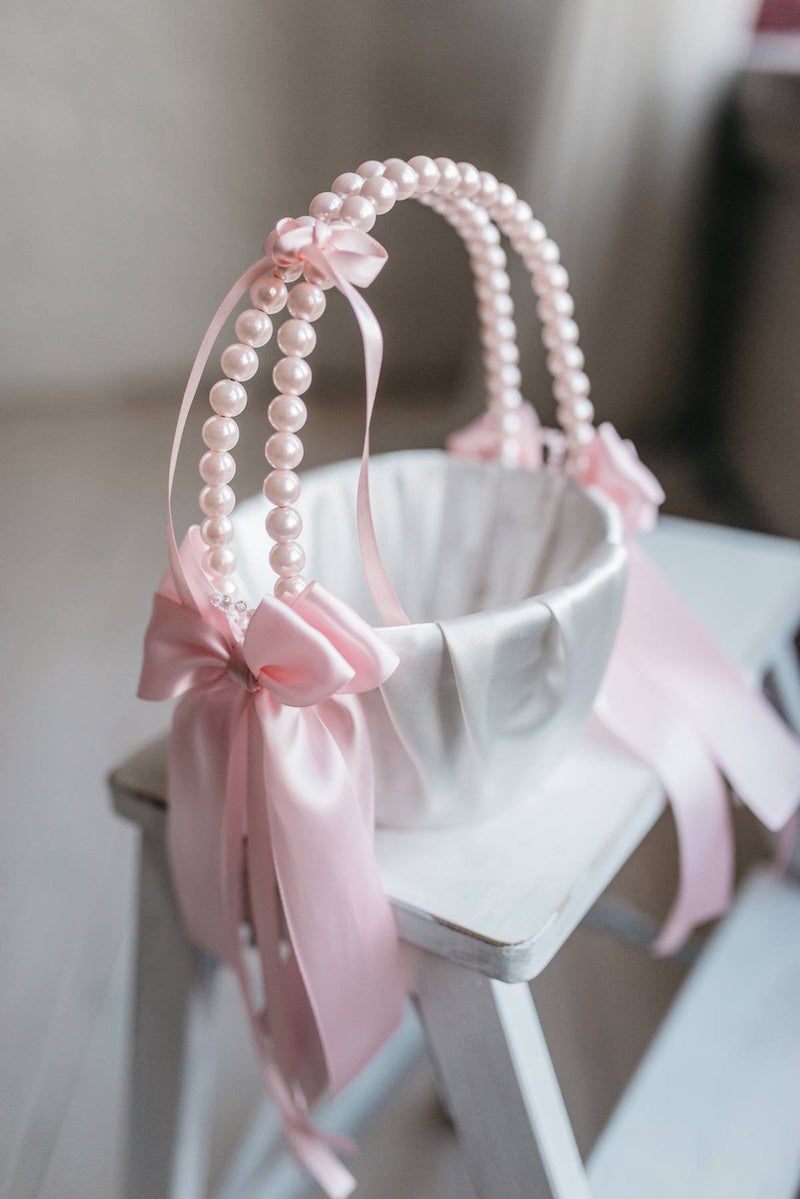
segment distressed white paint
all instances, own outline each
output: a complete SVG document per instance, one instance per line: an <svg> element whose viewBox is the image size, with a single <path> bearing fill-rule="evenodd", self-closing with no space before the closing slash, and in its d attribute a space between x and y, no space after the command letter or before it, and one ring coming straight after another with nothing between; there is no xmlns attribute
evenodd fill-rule
<svg viewBox="0 0 800 1199"><path fill-rule="evenodd" d="M593 1199L793 1199L800 1183L800 1126L797 1082L800 1066L800 887L763 873L752 876L687 981L591 1157L589 1167Z"/></svg>

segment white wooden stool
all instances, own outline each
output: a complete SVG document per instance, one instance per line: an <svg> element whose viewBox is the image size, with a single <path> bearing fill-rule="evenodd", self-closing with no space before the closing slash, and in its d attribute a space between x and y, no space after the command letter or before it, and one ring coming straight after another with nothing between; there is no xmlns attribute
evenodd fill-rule
<svg viewBox="0 0 800 1199"><path fill-rule="evenodd" d="M800 1123L794 1098L800 1061L800 887L765 873L751 880L706 948L585 1167L579 1156L527 983L552 959L656 821L666 802L656 778L589 726L567 759L524 805L476 827L426 831L379 830L376 845L384 883L393 904L401 936L421 956L417 1002L444 1105L451 1114L476 1192L484 1199L700 1199L791 1199L800 1181ZM139 931L127 1199L200 1199L205 1187L204 1155L211 1090L201 1027L211 996L212 964L186 940L174 905L164 851L166 741L126 761L111 777L115 806L141 828ZM800 546L775 538L667 519L648 540L648 549L668 578L733 658L759 678L770 675L785 716L800 730L800 685L794 639L800 620Z"/></svg>

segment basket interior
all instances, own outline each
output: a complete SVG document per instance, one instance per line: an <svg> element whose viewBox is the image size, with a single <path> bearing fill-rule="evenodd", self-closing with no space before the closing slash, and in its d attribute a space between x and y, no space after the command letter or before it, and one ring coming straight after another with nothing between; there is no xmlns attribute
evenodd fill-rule
<svg viewBox="0 0 800 1199"><path fill-rule="evenodd" d="M373 457L370 469L372 504L378 538L386 570L413 624L448 619L511 604L569 582L594 561L612 536L613 519L608 509L566 478L546 471L509 470L490 464L466 462L438 450L399 452ZM299 506L305 523L301 539L308 555L306 577L319 580L374 625L381 624L365 578L358 547L355 516L355 497L359 463L351 460L307 473ZM271 592L274 578L267 562L270 543L264 530L265 502L259 495L241 505L236 517L240 577L251 602Z"/></svg>

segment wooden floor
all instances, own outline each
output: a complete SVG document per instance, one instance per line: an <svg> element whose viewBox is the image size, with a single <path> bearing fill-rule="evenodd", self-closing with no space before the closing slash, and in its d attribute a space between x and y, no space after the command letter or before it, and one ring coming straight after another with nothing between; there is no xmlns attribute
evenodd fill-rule
<svg viewBox="0 0 800 1199"><path fill-rule="evenodd" d="M163 567L163 484L173 405L150 403L84 414L51 412L5 416L0 453L8 517L0 533L0 558L4 564L3 688L0 692L4 833L0 846L0 937L4 964L0 1006L0 1199L114 1199L120 1146L134 844L132 831L110 814L104 778L122 756L166 726L166 709L134 700L142 634L153 589ZM470 1190L435 1102L427 1067L421 1064L367 1133L358 1169L362 1199L468 1199ZM225 1054L214 1155L215 1172L258 1087L231 988L222 1016ZM461 416L434 397L424 406L385 405L376 441L384 446L437 444ZM321 411L315 461L350 454L357 450L360 413L353 403ZM243 496L259 487L264 429L250 417L242 430L251 447L249 462L241 452L238 489ZM182 475L179 526L194 518L194 464L200 439L189 437L192 452ZM687 499L680 507L706 517L716 514ZM677 475L677 492L690 497L692 483Z"/></svg>

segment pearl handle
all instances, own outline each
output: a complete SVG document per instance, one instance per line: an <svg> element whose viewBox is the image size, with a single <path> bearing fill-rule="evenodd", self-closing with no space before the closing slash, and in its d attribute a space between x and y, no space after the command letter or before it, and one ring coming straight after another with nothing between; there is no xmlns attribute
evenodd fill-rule
<svg viewBox="0 0 800 1199"><path fill-rule="evenodd" d="M370 160L334 180L331 190L315 196L302 223L343 221L367 233L399 200L414 198L440 214L462 237L470 258L478 303L489 408L498 421L500 461L512 467L519 459L521 380L514 311L501 236L505 235L530 272L560 423L567 441L566 471L575 469L592 435L593 412L566 273L556 244L511 187L470 164L419 156L409 159ZM289 601L304 589L305 554L298 540L303 524L294 505L302 488L295 470L304 456L299 431L306 421L305 395L313 378L307 359L317 343L313 323L325 312L325 289L331 285L312 268L281 261L251 286L252 307L238 316L235 327L238 340L223 351L220 364L226 377L210 390L213 413L202 430L206 448L199 467L204 484L199 499L205 518L200 532L207 547L203 565L214 587L216 602L246 620L246 604L234 601L236 557L231 546L234 493L229 485L236 469L231 452L239 438L235 418L248 402L244 385L258 371L258 349L267 344L273 333L272 318L288 306L289 314L276 335L282 356L271 373L277 394L268 407L273 432L266 441L265 454L271 469L264 481L264 494L272 506L265 524L274 543L269 562L278 577L274 594Z"/></svg>

